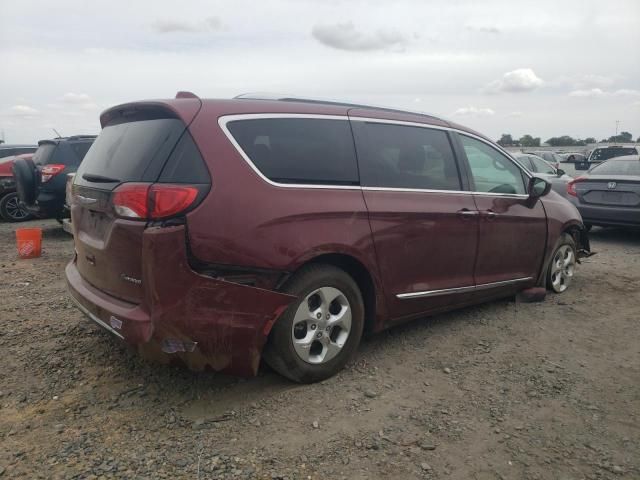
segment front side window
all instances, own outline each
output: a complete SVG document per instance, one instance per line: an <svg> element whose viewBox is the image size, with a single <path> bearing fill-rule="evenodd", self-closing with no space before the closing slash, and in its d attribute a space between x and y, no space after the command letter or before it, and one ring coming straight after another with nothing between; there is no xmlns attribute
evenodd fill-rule
<svg viewBox="0 0 640 480"><path fill-rule="evenodd" d="M507 194L525 194L526 191L521 170L510 159L487 144L478 140L464 135L460 135L461 140L468 160L475 186L474 191L481 192Z"/></svg>
<svg viewBox="0 0 640 480"><path fill-rule="evenodd" d="M418 127L370 122L355 121L353 124L357 147L362 185L373 187L424 189L435 190L461 190L460 178L450 142L447 133L440 130Z"/></svg>
<svg viewBox="0 0 640 480"><path fill-rule="evenodd" d="M230 121L226 126L233 137L258 170L271 181L282 183L340 185L357 185L359 181L353 138L348 120L312 118L265 118Z"/></svg>

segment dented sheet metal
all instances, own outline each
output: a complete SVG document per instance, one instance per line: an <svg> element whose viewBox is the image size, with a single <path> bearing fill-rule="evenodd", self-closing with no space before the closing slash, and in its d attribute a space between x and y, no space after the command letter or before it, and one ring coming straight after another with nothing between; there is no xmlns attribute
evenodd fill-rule
<svg viewBox="0 0 640 480"><path fill-rule="evenodd" d="M235 375L256 375L262 350L271 327L295 296L232 283L198 274L191 269L187 259L184 226L164 228L158 227L148 228L143 235L142 280L144 299L141 305L126 305L86 285L72 263L67 268L67 278L72 295L90 314L98 317L106 324L114 323L109 319L114 316L121 323L118 331L126 342L138 348L142 355L163 361L179 358L191 369L200 370L207 368Z"/></svg>

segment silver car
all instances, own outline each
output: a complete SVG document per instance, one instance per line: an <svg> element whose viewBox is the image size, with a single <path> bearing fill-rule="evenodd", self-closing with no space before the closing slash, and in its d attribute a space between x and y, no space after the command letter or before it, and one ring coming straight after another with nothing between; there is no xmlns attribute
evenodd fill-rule
<svg viewBox="0 0 640 480"><path fill-rule="evenodd" d="M534 174L535 176L543 178L552 184L552 189L565 198L567 195L567 185L573 178L565 173L563 169L557 169L541 158L533 154L528 154L516 153L512 155L522 166Z"/></svg>

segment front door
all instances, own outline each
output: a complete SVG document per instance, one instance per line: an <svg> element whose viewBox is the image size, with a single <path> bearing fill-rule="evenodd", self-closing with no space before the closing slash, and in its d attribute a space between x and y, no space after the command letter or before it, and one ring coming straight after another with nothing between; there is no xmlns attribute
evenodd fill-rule
<svg viewBox="0 0 640 480"><path fill-rule="evenodd" d="M466 156L471 186L476 207L479 213L479 243L474 275L477 288L503 287L511 286L517 288L534 285L543 261L547 232L546 214L540 201L533 202L529 200L526 184L528 177L518 165L504 154L488 143L460 133L459 138Z"/></svg>
<svg viewBox="0 0 640 480"><path fill-rule="evenodd" d="M467 294L473 290L473 271L477 247L478 217L473 197L465 188L455 159L449 134L443 130L359 119L351 118L356 143L361 181L389 313L392 318L402 318L435 310L456 301L454 297Z"/></svg>

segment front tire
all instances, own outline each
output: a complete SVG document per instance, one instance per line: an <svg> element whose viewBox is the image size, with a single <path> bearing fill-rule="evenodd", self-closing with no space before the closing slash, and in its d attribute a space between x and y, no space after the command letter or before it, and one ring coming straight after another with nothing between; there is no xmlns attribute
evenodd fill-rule
<svg viewBox="0 0 640 480"><path fill-rule="evenodd" d="M562 237L551 258L547 273L547 287L557 293L562 293L568 289L574 277L577 258L575 242L571 236L565 233Z"/></svg>
<svg viewBox="0 0 640 480"><path fill-rule="evenodd" d="M32 215L20 207L18 195L15 191L4 196L0 200L0 215L5 221L12 222L19 222L28 220L32 218Z"/></svg>
<svg viewBox="0 0 640 480"><path fill-rule="evenodd" d="M341 269L330 265L312 264L302 269L289 280L283 289L284 292L295 295L299 298L289 306L274 325L264 352L264 359L274 370L293 381L301 383L313 383L330 377L340 371L355 353L360 342L364 325L364 305L361 293L353 278Z"/></svg>

